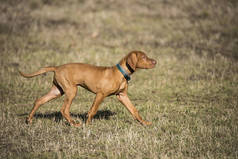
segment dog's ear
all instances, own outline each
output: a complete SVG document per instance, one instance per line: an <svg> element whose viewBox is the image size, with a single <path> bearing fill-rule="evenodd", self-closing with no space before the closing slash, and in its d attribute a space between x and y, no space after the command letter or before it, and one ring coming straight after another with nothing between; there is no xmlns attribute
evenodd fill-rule
<svg viewBox="0 0 238 159"><path fill-rule="evenodd" d="M128 56L127 58L127 62L134 71L136 70L137 60L137 54L135 52L131 52Z"/></svg>

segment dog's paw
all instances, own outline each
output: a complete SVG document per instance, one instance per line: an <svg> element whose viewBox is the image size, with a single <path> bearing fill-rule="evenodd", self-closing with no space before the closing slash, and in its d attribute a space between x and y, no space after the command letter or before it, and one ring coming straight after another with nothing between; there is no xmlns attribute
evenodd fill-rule
<svg viewBox="0 0 238 159"><path fill-rule="evenodd" d="M76 123L72 125L75 127L78 127L82 125L80 123Z"/></svg>
<svg viewBox="0 0 238 159"><path fill-rule="evenodd" d="M26 124L32 124L32 119L30 119L27 117L25 121Z"/></svg>
<svg viewBox="0 0 238 159"><path fill-rule="evenodd" d="M143 121L142 123L145 127L146 126L152 125L152 122L147 121Z"/></svg>
<svg viewBox="0 0 238 159"><path fill-rule="evenodd" d="M78 127L82 125L79 123L74 122L76 121L71 121L70 124L71 125L75 127Z"/></svg>

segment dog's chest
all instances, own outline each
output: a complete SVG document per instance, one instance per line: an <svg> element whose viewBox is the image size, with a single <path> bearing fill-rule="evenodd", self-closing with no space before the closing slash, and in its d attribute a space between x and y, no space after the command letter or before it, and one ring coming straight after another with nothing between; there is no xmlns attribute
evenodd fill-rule
<svg viewBox="0 0 238 159"><path fill-rule="evenodd" d="M119 94L120 92L124 91L127 86L127 81L123 81L119 86L115 94Z"/></svg>

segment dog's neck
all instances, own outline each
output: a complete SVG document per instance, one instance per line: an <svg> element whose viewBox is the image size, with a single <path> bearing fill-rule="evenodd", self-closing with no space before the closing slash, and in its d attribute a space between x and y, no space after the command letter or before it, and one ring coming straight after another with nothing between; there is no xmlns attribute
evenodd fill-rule
<svg viewBox="0 0 238 159"><path fill-rule="evenodd" d="M126 62L126 66L130 73L130 75L134 73L134 71L132 67Z"/></svg>
<svg viewBox="0 0 238 159"><path fill-rule="evenodd" d="M134 71L128 63L126 62L124 65L120 63L119 63L116 65L117 69L121 72L125 79L128 81L131 79L130 76L133 72L134 74Z"/></svg>

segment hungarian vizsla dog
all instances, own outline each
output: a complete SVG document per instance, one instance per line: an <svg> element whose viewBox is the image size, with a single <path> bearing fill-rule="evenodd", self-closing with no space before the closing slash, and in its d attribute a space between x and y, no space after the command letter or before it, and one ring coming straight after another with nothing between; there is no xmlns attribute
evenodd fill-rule
<svg viewBox="0 0 238 159"><path fill-rule="evenodd" d="M73 63L65 64L60 66L52 67L45 67L40 69L40 70L30 74L27 74L20 72L21 75L27 78L33 77L47 72L54 72L53 86L49 92L45 95L36 100L33 108L26 121L28 123L32 123L32 119L37 109L43 104L51 100L61 96L65 93L65 97L63 105L60 111L65 119L73 126L80 126L80 124L75 122L70 115L70 107L73 100L77 93L77 87L78 85L96 94L94 101L91 108L88 113L88 117L86 123L89 124L96 113L98 109L100 104L105 97L112 95L116 95L119 101L129 110L132 115L134 119L138 120L141 124L146 125L150 125L151 123L142 119L137 110L133 105L128 97L127 93L128 87L128 80L130 80L130 75L139 68L142 69L147 69L154 68L157 62L153 59L147 57L145 53L141 51L132 51L119 62L116 66L108 67L95 66L87 64L79 63Z"/></svg>

